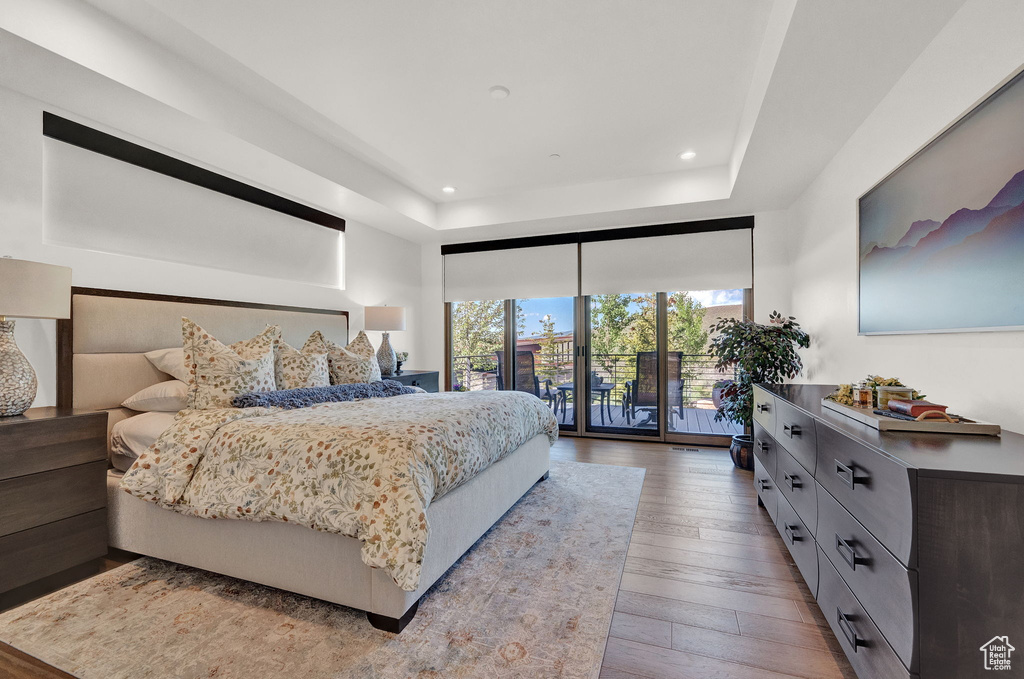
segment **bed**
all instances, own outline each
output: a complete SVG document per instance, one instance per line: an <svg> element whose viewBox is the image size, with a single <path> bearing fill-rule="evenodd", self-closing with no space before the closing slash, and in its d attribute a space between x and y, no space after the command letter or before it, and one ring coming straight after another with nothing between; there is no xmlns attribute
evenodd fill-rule
<svg viewBox="0 0 1024 679"><path fill-rule="evenodd" d="M420 598L492 525L536 483L548 477L550 441L546 435L537 435L429 505L425 513L430 529L415 590L401 589L386 571L363 564L359 539L274 521L211 520L174 512L121 491L119 471L111 470L108 475L109 542L112 547L216 572L363 610L373 626L397 634L414 618ZM147 361L143 353L181 344L181 316L186 316L223 338L241 339L258 333L269 323L281 325L283 340L298 345L315 329L346 341L349 334L347 312L92 289L72 289L72 318L58 324L58 402L60 406L108 411L108 427L136 413L120 406L122 401L143 388L171 378Z"/></svg>

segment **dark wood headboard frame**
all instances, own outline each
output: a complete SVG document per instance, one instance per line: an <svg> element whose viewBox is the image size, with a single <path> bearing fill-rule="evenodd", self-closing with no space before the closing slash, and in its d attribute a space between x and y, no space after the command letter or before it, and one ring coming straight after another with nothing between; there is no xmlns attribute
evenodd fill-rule
<svg viewBox="0 0 1024 679"><path fill-rule="evenodd" d="M284 311L330 315L339 315L348 318L349 311L225 300L92 288L72 287L70 295L82 295L208 305L215 306ZM72 318L57 320L57 406L63 408L71 408L73 403L73 329L74 317L72 304Z"/></svg>

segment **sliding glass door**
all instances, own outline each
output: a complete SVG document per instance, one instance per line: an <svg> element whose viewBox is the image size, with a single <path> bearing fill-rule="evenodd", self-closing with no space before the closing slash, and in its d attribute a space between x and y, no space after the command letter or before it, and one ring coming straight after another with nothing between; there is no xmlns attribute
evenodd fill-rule
<svg viewBox="0 0 1024 679"><path fill-rule="evenodd" d="M576 432L576 367L575 356L577 351L575 313L575 297L559 297L555 298L521 299L515 300L516 316L515 389L537 395L553 409L562 431Z"/></svg>

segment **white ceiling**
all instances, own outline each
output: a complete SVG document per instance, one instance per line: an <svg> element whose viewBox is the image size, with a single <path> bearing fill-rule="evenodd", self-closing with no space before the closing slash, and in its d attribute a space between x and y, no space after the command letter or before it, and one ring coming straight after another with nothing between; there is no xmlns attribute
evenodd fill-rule
<svg viewBox="0 0 1024 679"><path fill-rule="evenodd" d="M955 12L964 0L638 0L540 0L459 2L455 0L295 0L146 0L149 14L143 19L136 0L89 0L93 4L217 74L250 73L232 82L269 106L274 98L289 102L286 114L439 205L430 229L446 230L445 239L551 231L585 222L600 227L785 207L805 188ZM494 101L487 92L493 84L508 87L512 96ZM697 151L692 162L677 158L683 150ZM453 196L439 191L445 184L459 187Z"/></svg>

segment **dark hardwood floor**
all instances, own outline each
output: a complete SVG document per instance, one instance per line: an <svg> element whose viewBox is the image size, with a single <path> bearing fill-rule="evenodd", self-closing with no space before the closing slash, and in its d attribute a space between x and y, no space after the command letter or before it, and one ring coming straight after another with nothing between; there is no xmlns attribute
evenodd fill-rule
<svg viewBox="0 0 1024 679"><path fill-rule="evenodd" d="M555 459L646 468L646 477L600 675L603 679L744 678L856 679L853 672L819 612L766 512L757 507L751 473L734 469L725 450L661 444L562 437L551 450ZM51 679L71 676L0 643L0 677L15 679ZM131 555L115 552L96 567L104 571L124 563Z"/></svg>

